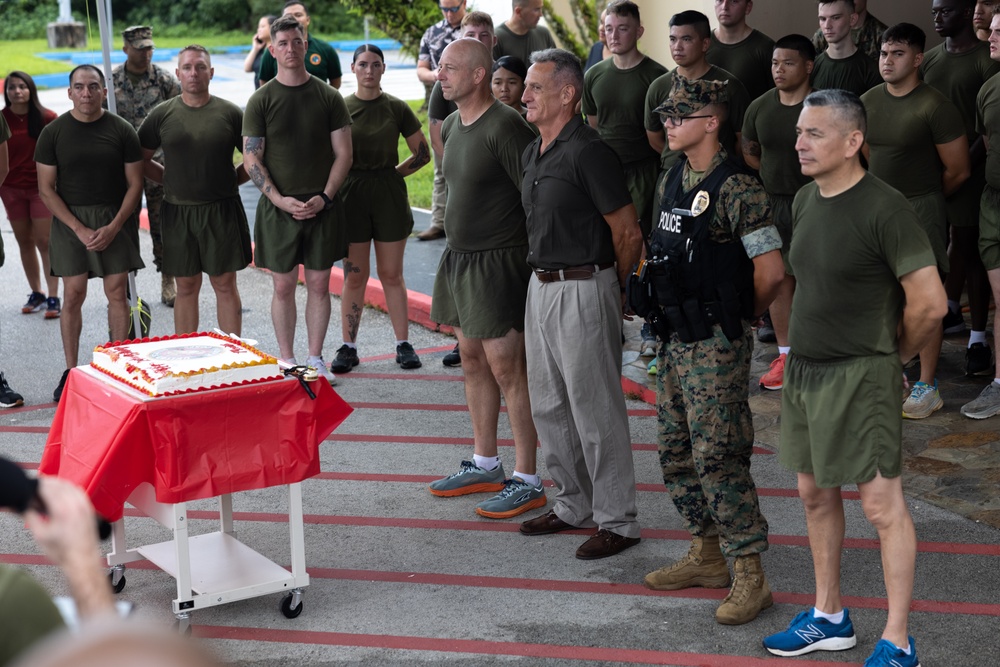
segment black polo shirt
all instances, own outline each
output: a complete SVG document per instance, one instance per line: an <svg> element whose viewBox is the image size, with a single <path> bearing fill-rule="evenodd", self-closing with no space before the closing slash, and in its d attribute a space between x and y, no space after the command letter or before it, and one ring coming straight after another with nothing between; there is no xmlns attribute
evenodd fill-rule
<svg viewBox="0 0 1000 667"><path fill-rule="evenodd" d="M578 115L568 123L543 154L539 155L542 140L539 136L527 148L522 158L524 173L521 191L522 203L525 209L529 248L528 262L534 269L560 269L588 264L615 262L615 251L610 227L603 216L632 202L619 159L613 150L601 139L596 130L586 125Z"/></svg>

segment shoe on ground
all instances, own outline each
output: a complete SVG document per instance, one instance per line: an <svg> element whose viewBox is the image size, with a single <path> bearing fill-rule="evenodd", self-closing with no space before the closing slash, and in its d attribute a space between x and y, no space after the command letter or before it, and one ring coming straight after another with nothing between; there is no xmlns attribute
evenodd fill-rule
<svg viewBox="0 0 1000 667"><path fill-rule="evenodd" d="M961 312L953 311L949 308L943 319L943 331L945 335L954 335L966 333L966 325L965 320Z"/></svg>
<svg viewBox="0 0 1000 667"><path fill-rule="evenodd" d="M442 360L443 365L447 367L461 366L461 359L459 345L457 343L453 350L444 356Z"/></svg>
<svg viewBox="0 0 1000 667"><path fill-rule="evenodd" d="M768 372L762 376L759 383L761 388L767 390L778 390L782 389L783 383L783 376L787 354L780 354L777 358L771 362Z"/></svg>
<svg viewBox="0 0 1000 667"><path fill-rule="evenodd" d="M645 357L655 357L657 341L656 337L652 331L651 326L648 322L644 322L641 329L641 333L640 356Z"/></svg>
<svg viewBox="0 0 1000 667"><path fill-rule="evenodd" d="M60 317L61 311L61 305L59 297L49 297L46 301L45 319L55 319Z"/></svg>
<svg viewBox="0 0 1000 667"><path fill-rule="evenodd" d="M42 293L33 291L29 295L27 301L21 310L22 314L29 314L40 311L46 304L46 295Z"/></svg>
<svg viewBox="0 0 1000 667"><path fill-rule="evenodd" d="M983 389L983 390L977 398L961 407L960 411L964 416L974 419L985 419L1000 413L1000 385L993 381Z"/></svg>
<svg viewBox="0 0 1000 667"><path fill-rule="evenodd" d="M646 587L655 590L677 590L695 587L716 589L730 587L731 579L727 562L721 551L719 544L719 536L694 537L688 552L684 557L674 563L647 574L644 580Z"/></svg>
<svg viewBox="0 0 1000 667"><path fill-rule="evenodd" d="M915 382L909 395L902 407L902 417L909 419L922 419L928 417L934 412L942 408L944 403L940 396L936 385L930 385L923 382Z"/></svg>
<svg viewBox="0 0 1000 667"><path fill-rule="evenodd" d="M909 655L886 639L880 639L870 657L864 662L864 667L921 667L917 657L913 638L908 636L909 646Z"/></svg>
<svg viewBox="0 0 1000 667"><path fill-rule="evenodd" d="M735 558L733 583L730 592L716 611L716 619L718 623L726 625L741 625L752 621L764 610L773 606L773 598L763 570L759 553Z"/></svg>
<svg viewBox="0 0 1000 667"><path fill-rule="evenodd" d="M841 624L834 624L826 619L814 617L812 609L797 614L786 631L763 638L763 646L772 654L785 657L797 656L820 650L827 651L839 651L853 648L857 642L856 636L846 607Z"/></svg>
<svg viewBox="0 0 1000 667"><path fill-rule="evenodd" d="M478 504L475 509L476 513L487 518L502 519L514 517L532 509L544 507L547 501L541 482L537 487L525 482L517 476L505 481L503 490L495 496Z"/></svg>
<svg viewBox="0 0 1000 667"><path fill-rule="evenodd" d="M415 236L420 241L438 240L445 237L446 235L444 228L432 226Z"/></svg>
<svg viewBox="0 0 1000 667"><path fill-rule="evenodd" d="M560 519L553 509L545 514L535 518L522 522L519 529L522 534L530 536L554 534L562 531L575 529L576 527Z"/></svg>
<svg viewBox="0 0 1000 667"><path fill-rule="evenodd" d="M595 560L613 556L637 544L642 540L638 537L632 538L623 536L604 529L600 529L577 549L575 555L577 559L586 560Z"/></svg>
<svg viewBox="0 0 1000 667"><path fill-rule="evenodd" d="M175 282L173 277L165 274L161 274L161 302L169 307L173 308L176 298L176 289Z"/></svg>
<svg viewBox="0 0 1000 667"><path fill-rule="evenodd" d="M344 344L337 351L334 360L331 362L330 369L334 374L342 374L350 372L350 370L359 364L359 358L357 353L357 349Z"/></svg>
<svg viewBox="0 0 1000 667"><path fill-rule="evenodd" d="M658 358L654 357L647 366L647 374L651 376L656 376L658 369L657 363L657 359Z"/></svg>
<svg viewBox="0 0 1000 667"><path fill-rule="evenodd" d="M3 374L4 373L0 373L0 408L9 408L22 406L24 402L23 396L12 390Z"/></svg>
<svg viewBox="0 0 1000 667"><path fill-rule="evenodd" d="M470 461L462 461L460 470L456 473L435 481L430 484L428 488L433 495L441 497L452 497L478 493L501 492L505 487L506 478L501 464L491 471L479 467Z"/></svg>
<svg viewBox="0 0 1000 667"><path fill-rule="evenodd" d="M995 362L992 351L989 345L985 343L975 343L968 347L965 355L966 361L966 376L974 376L988 371L992 373L995 368Z"/></svg>
<svg viewBox="0 0 1000 667"><path fill-rule="evenodd" d="M776 335L770 316L769 312L766 312L761 319L761 324L757 329L757 338L759 342L766 343L777 343Z"/></svg>
<svg viewBox="0 0 1000 667"><path fill-rule="evenodd" d="M409 342L400 343L396 348L396 362L402 369L413 369L420 368L422 364L418 356Z"/></svg>
<svg viewBox="0 0 1000 667"><path fill-rule="evenodd" d="M321 355L318 357L308 357L306 365L315 369L319 375L321 377L328 381L330 385L336 385L336 378L335 374L331 372Z"/></svg>
<svg viewBox="0 0 1000 667"><path fill-rule="evenodd" d="M53 400L57 403L59 402L64 389L65 385L70 369L66 369L62 375L60 380L56 388L53 393Z"/></svg>

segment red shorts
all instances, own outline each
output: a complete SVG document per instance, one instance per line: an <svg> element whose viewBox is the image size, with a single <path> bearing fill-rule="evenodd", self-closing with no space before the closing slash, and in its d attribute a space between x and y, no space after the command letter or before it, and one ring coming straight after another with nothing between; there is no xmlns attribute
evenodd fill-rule
<svg viewBox="0 0 1000 667"><path fill-rule="evenodd" d="M14 221L21 221L52 218L51 214L42 201L37 190L20 189L7 186L0 186L0 197L6 210L8 219Z"/></svg>

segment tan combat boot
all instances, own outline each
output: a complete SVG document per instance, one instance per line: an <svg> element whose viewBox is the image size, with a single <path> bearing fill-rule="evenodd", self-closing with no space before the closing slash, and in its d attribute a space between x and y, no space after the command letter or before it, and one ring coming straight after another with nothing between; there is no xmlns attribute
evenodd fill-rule
<svg viewBox="0 0 1000 667"><path fill-rule="evenodd" d="M719 624L737 625L746 623L756 618L761 611L773 605L772 595L761 565L760 554L736 557L734 564L735 574L732 587L729 594L717 610L716 619Z"/></svg>
<svg viewBox="0 0 1000 667"><path fill-rule="evenodd" d="M173 307L176 297L176 289L174 279L173 277L166 274L161 274L161 302L169 307Z"/></svg>
<svg viewBox="0 0 1000 667"><path fill-rule="evenodd" d="M675 563L647 574L644 581L647 587L654 590L678 590L692 587L715 588L724 588L730 585L731 580L728 565L719 547L719 536L695 537L687 554Z"/></svg>

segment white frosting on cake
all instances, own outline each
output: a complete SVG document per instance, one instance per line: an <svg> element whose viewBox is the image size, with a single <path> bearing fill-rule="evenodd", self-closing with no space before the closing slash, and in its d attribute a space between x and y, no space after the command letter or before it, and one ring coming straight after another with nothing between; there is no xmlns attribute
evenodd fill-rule
<svg viewBox="0 0 1000 667"><path fill-rule="evenodd" d="M95 349L91 366L124 383L149 395L158 396L202 390L278 378L283 377L276 359L240 341L213 333L200 333L107 344Z"/></svg>

